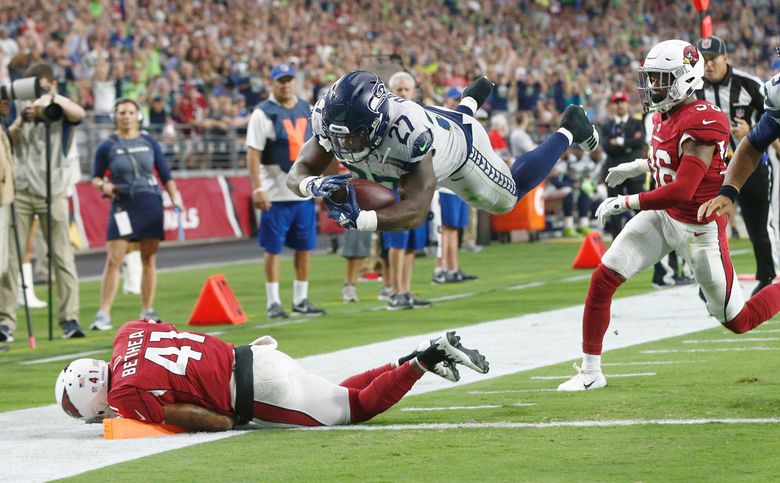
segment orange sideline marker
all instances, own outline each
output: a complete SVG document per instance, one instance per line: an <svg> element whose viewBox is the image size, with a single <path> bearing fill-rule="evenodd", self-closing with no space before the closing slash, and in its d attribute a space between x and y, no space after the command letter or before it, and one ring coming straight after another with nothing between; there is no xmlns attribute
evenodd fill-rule
<svg viewBox="0 0 780 483"><path fill-rule="evenodd" d="M146 423L130 419L119 418L103 419L104 439L128 439L171 435L186 432L183 428L170 424Z"/></svg>

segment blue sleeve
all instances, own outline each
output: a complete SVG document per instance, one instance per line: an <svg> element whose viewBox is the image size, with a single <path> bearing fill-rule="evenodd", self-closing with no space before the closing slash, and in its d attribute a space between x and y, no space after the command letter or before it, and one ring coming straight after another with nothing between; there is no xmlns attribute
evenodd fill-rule
<svg viewBox="0 0 780 483"><path fill-rule="evenodd" d="M172 179L171 171L169 165L168 165L160 145L154 138L146 134L142 134L142 137L152 146L154 159L154 165L161 182L164 185Z"/></svg>
<svg viewBox="0 0 780 483"><path fill-rule="evenodd" d="M110 152L114 142L107 140L100 144L95 154L95 159L93 167L93 178L95 177L102 178L107 170L109 169L110 159Z"/></svg>
<svg viewBox="0 0 780 483"><path fill-rule="evenodd" d="M762 116L759 121L747 135L748 140L755 149L762 152L766 151L773 141L780 137L780 122L771 117L769 112L765 112Z"/></svg>

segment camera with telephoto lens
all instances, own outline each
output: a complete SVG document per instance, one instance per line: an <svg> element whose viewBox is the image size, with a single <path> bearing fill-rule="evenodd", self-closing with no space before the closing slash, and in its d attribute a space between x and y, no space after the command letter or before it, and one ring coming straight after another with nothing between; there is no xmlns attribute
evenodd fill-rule
<svg viewBox="0 0 780 483"><path fill-rule="evenodd" d="M41 86L37 77L29 77L16 80L4 85L0 85L0 100L7 100L11 101L20 100L34 100L41 96L45 91Z"/></svg>

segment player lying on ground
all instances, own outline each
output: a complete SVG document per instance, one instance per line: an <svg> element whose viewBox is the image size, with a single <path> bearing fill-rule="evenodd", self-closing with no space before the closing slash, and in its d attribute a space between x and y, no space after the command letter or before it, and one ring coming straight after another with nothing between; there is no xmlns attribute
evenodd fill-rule
<svg viewBox="0 0 780 483"><path fill-rule="evenodd" d="M55 393L58 404L72 417L92 422L116 416L152 423L171 423L191 431L222 431L252 421L264 427L321 426L362 423L383 412L398 402L426 372L430 371L453 382L459 380L458 364L484 374L489 370L489 363L478 351L465 348L460 343L460 337L450 332L424 343L410 354L396 361L353 376L337 385L318 376L306 373L296 361L277 349L277 341L266 335L247 346L236 347L210 335L180 331L169 323L156 323L147 319L125 323L116 333L111 362L92 359L79 359L68 364L57 378Z"/></svg>
<svg viewBox="0 0 780 483"><path fill-rule="evenodd" d="M570 106L565 110L559 130L537 148L518 157L510 168L492 148L486 131L473 116L492 90L493 84L482 76L464 90L462 102L455 111L435 106L425 107L387 92L383 83L374 73L354 70L337 80L325 97L316 104L312 113L313 137L306 142L291 169L287 181L288 187L298 195L329 198L330 194L348 182L350 175L320 176L336 159L342 162L355 176L398 187L400 203L378 210L361 210L351 196L342 204L329 202L329 215L346 228L368 231L403 230L418 227L426 218L436 186L449 188L474 207L494 213L508 213L522 197L542 181L570 145L576 143L592 151L598 144L598 135L580 106Z"/></svg>
<svg viewBox="0 0 780 483"><path fill-rule="evenodd" d="M695 46L681 40L668 40L652 48L638 72L637 86L645 109L654 111L650 159L633 161L610 169L606 182L616 184L650 170L658 187L652 191L634 195L607 198L597 209L597 215L603 223L607 217L631 210L642 210L628 222L603 257L601 263L593 273L585 304L582 331L583 366L578 374L558 387L559 392L604 388L607 384L600 365L603 339L609 324L612 297L619 286L633 275L653 265L672 250L676 250L689 264L705 298L708 311L728 329L736 333L748 332L780 311L780 285L767 286L746 302L729 256L725 216L713 214L701 219L697 217L699 205L717 194L721 186L730 131L729 119L719 108L703 100L696 100L692 93L703 85L704 59Z"/></svg>

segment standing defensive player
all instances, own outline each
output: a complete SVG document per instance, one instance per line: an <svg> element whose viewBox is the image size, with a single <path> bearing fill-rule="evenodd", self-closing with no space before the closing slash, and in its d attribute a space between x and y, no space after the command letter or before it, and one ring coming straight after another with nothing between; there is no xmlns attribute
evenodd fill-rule
<svg viewBox="0 0 780 483"><path fill-rule="evenodd" d="M223 431L253 421L261 426L274 427L339 425L366 421L397 403L428 370L454 382L460 378L455 364L462 364L480 373L487 373L490 365L478 351L464 348L453 331L426 342L411 354L398 360L351 377L337 385L318 376L306 373L295 360L278 350L276 341L269 336L261 337L248 346L235 347L211 335L176 330L173 325L146 320L128 322L119 329L114 340L111 362L89 359L79 359L68 364L56 380L55 393L58 404L70 416L92 423L115 415L150 423L170 423L191 431Z"/></svg>
<svg viewBox="0 0 780 483"><path fill-rule="evenodd" d="M517 158L511 168L492 149L486 132L473 115L492 90L493 84L482 76L464 90L464 99L455 111L433 106L424 107L387 92L383 83L374 73L355 71L342 76L315 106L312 116L313 138L307 141L289 173L286 185L300 196L329 197L331 193L347 183L349 175L319 177L336 158L357 176L397 187L401 202L380 210L360 210L351 189L347 201L342 204L329 203L330 215L346 228L368 231L403 230L419 226L427 215L433 193L437 186L449 188L474 207L497 213L508 213L522 197L541 182L568 146L575 142L591 150L597 146L598 136L581 106L571 106L564 112L560 128L543 144Z"/></svg>
<svg viewBox="0 0 780 483"><path fill-rule="evenodd" d="M638 73L637 86L646 110L655 110L650 158L620 165L609 170L627 178L650 170L658 187L651 192L607 198L598 208L597 215L602 222L609 216L633 209L643 210L629 221L604 256L601 263L593 273L585 304L583 319L583 365L579 373L558 387L559 392L604 388L607 382L601 371L601 356L603 339L609 324L612 297L619 286L631 276L655 263L672 250L676 250L688 261L705 297L709 312L728 329L736 333L747 332L780 311L780 285L769 285L745 302L728 253L728 243L725 231L726 217L713 215L699 220L697 214L700 203L716 195L721 187L730 132L729 119L719 108L692 95L703 83L704 60L696 47L681 40L668 40L658 44L650 51Z"/></svg>

